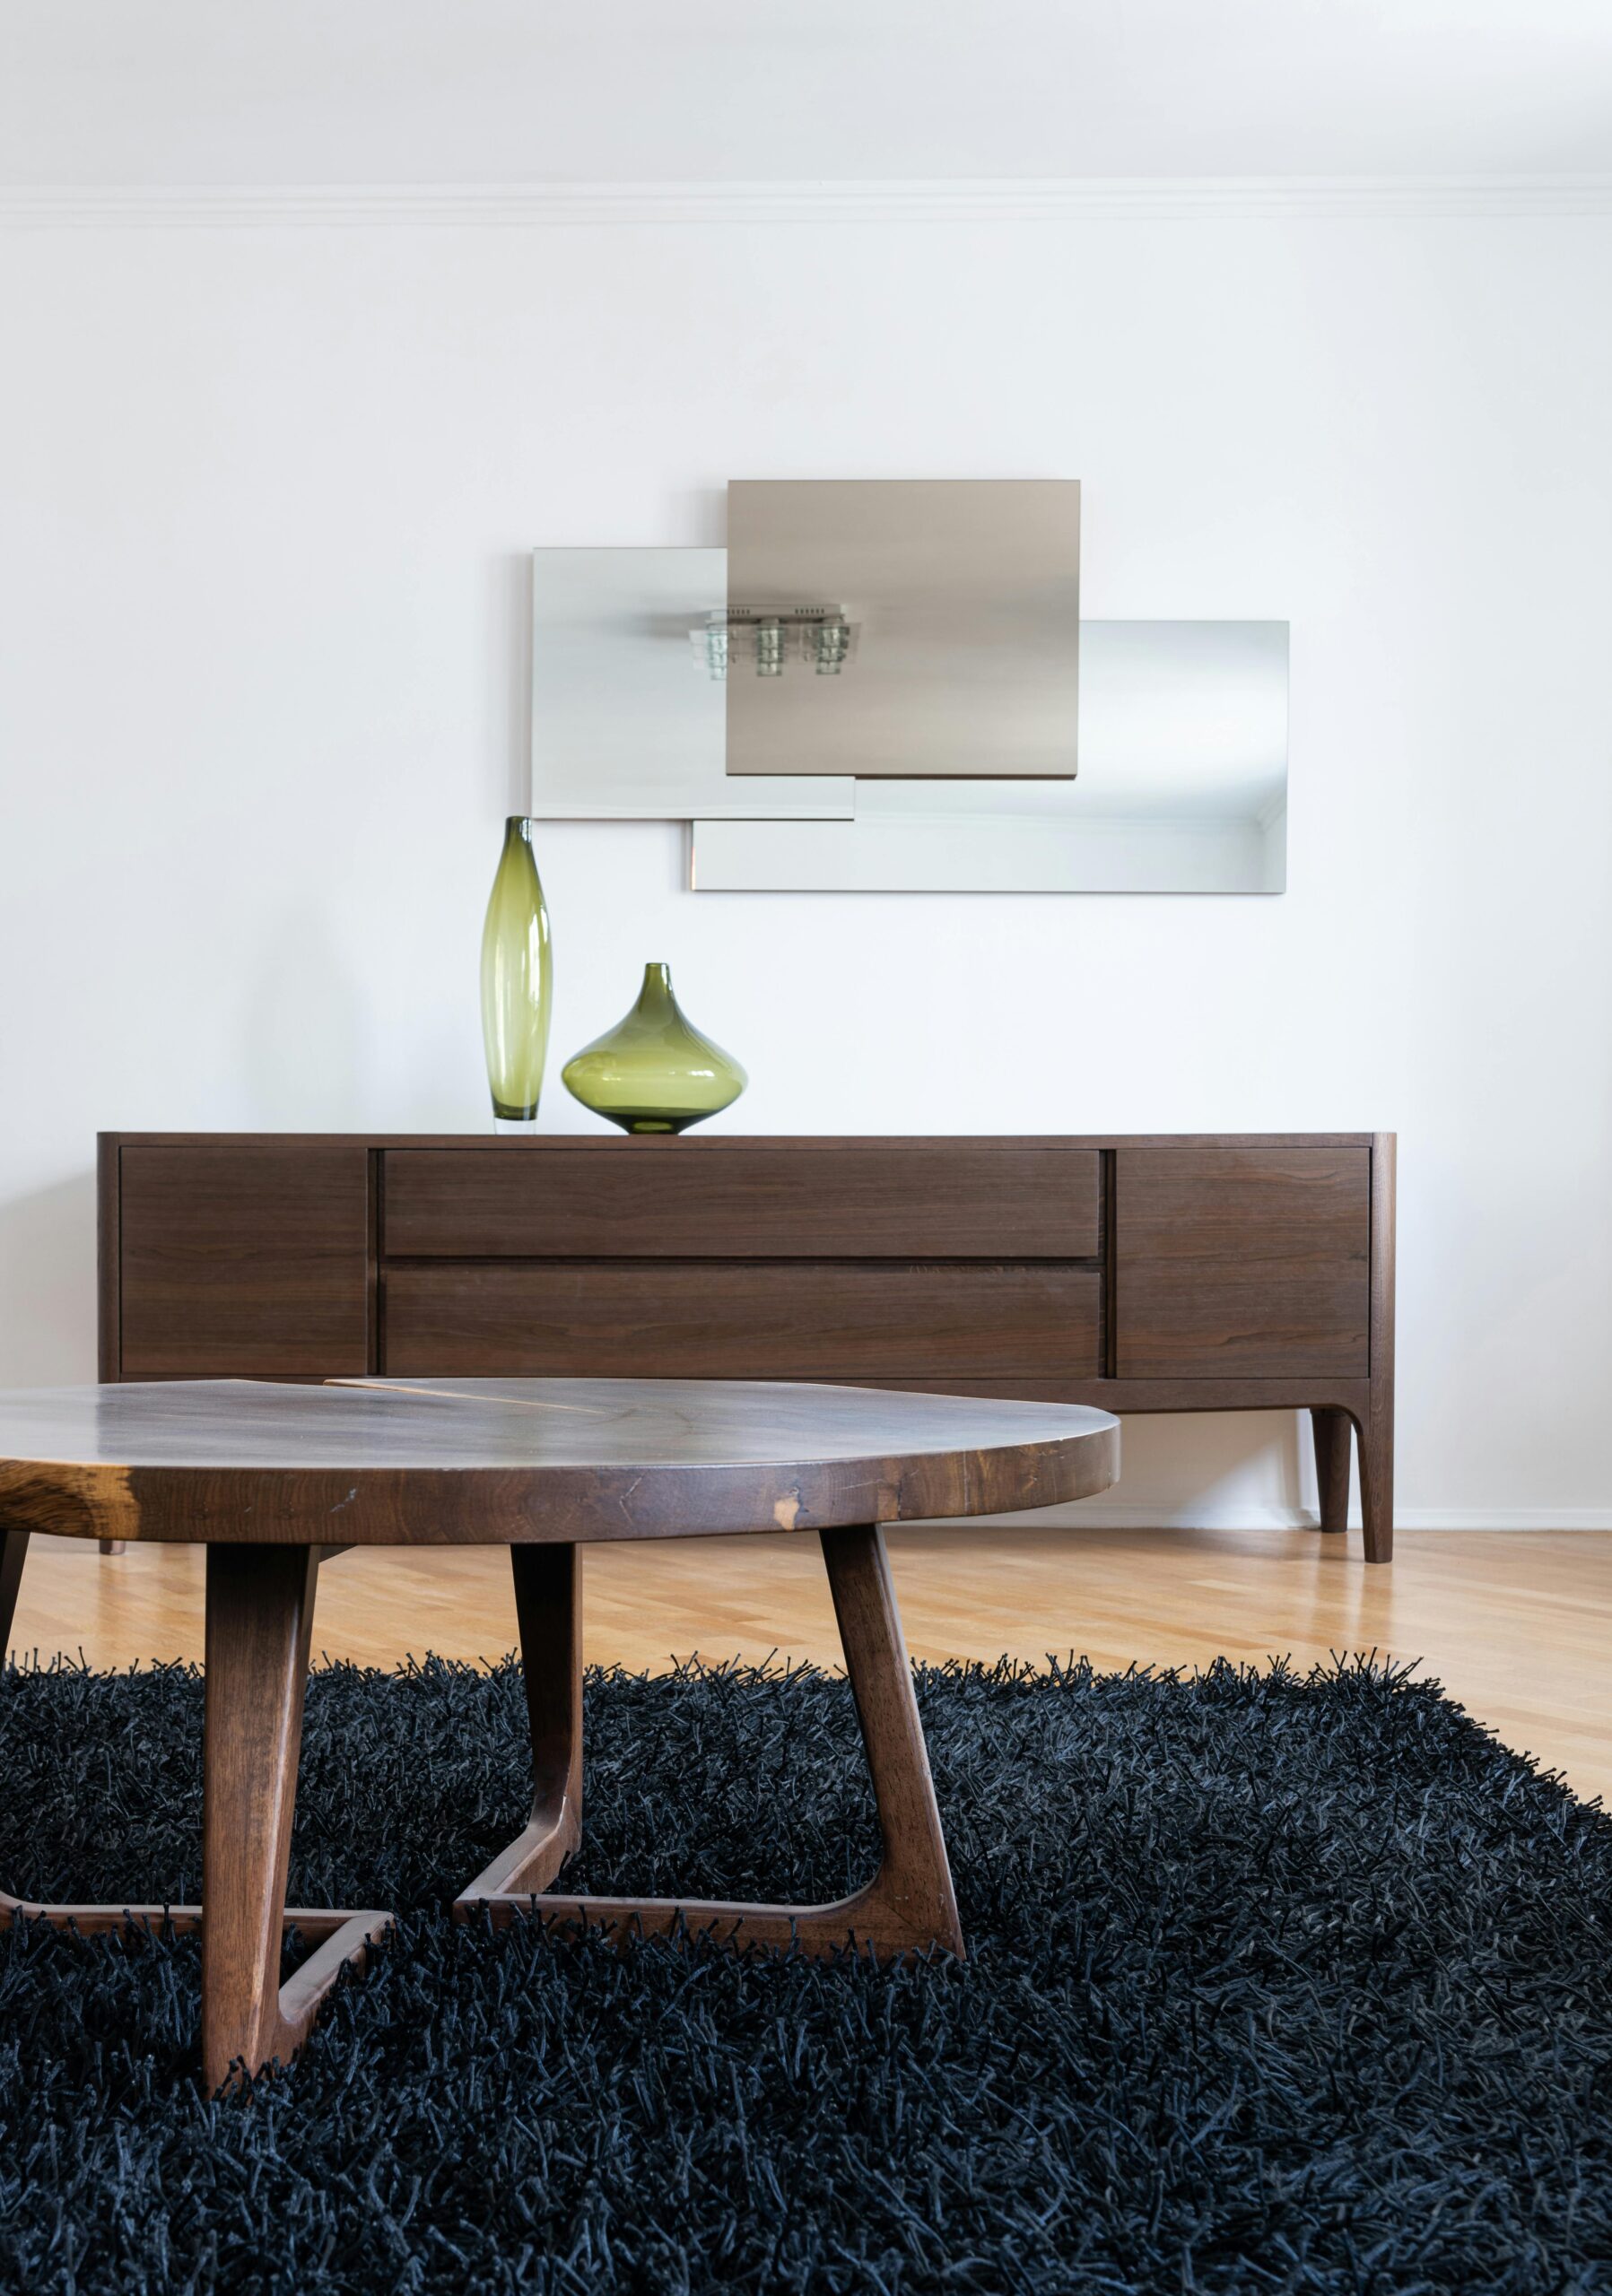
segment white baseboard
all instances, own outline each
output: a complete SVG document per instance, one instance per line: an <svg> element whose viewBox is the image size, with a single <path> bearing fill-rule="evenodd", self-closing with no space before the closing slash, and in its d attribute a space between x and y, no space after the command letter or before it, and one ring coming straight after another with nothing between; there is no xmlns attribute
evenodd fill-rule
<svg viewBox="0 0 1612 2296"><path fill-rule="evenodd" d="M1013 1528L1036 1525L1093 1529L1271 1530L1317 1529L1319 1518L1313 1510L1267 1506L1153 1508L1139 1504L1080 1502L1023 1515L955 1519L955 1527ZM1533 1509L1471 1509L1407 1508L1395 1510L1396 1527L1402 1530L1612 1531L1612 1508ZM1358 1508L1350 1511L1351 1528L1360 1528Z"/></svg>
<svg viewBox="0 0 1612 2296"><path fill-rule="evenodd" d="M1533 1530L1595 1531L1612 1530L1612 1508L1533 1509L1407 1509L1396 1510L1396 1526L1406 1529L1525 1531Z"/></svg>

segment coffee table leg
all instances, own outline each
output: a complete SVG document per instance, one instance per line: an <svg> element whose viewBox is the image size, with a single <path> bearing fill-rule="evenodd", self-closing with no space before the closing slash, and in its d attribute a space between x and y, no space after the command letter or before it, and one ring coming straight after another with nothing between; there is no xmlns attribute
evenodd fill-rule
<svg viewBox="0 0 1612 2296"><path fill-rule="evenodd" d="M282 1989L279 1972L304 1693L319 1551L315 1547L211 1544L207 1558L203 1900L203 2072L209 2091L292 2057L306 2039L320 2003L345 1963L362 1961L365 1945L390 1919L383 1913L327 1914L319 1918L324 1941Z"/></svg>
<svg viewBox="0 0 1612 2296"><path fill-rule="evenodd" d="M539 1895L528 1873L542 1869L529 1842L537 1822L462 1895L454 1909L463 1918L484 1909L496 1923L533 1912L625 1934L663 1933L680 1926L736 1943L824 1953L853 1942L884 1958L937 1946L961 1957L964 1948L902 1631L881 1528L871 1525L824 1531L820 1535L873 1783L884 1851L879 1871L866 1889L828 1905L805 1906ZM510 1872L522 1875L519 1886L492 1884Z"/></svg>
<svg viewBox="0 0 1612 2296"><path fill-rule="evenodd" d="M523 1833L484 1870L461 1896L462 1906L510 1894L523 1898L547 1886L579 1841L582 1781L581 1672L582 1668L581 1553L574 1544L511 1546L510 1552L534 1768L534 1797L531 1819Z"/></svg>
<svg viewBox="0 0 1612 2296"><path fill-rule="evenodd" d="M215 1545L208 1549L205 1703L204 1892L208 1908L147 1903L48 1903L18 1899L0 1890L0 1918L39 1920L89 1935L122 1931L132 1923L203 1937L203 2066L209 2088L289 2057L304 2042L322 2000L344 1964L362 1964L366 1943L390 1926L388 1912L285 1908L284 1892L318 1548ZM0 1532L0 1651L6 1646L28 1540L26 1532ZM282 1988L279 1985L280 1938L292 1926L316 1948Z"/></svg>
<svg viewBox="0 0 1612 2296"><path fill-rule="evenodd" d="M847 1666L869 1762L884 1847L880 1873L863 1898L883 1926L963 1956L964 1947L908 1654L882 1530L875 1526L820 1534Z"/></svg>

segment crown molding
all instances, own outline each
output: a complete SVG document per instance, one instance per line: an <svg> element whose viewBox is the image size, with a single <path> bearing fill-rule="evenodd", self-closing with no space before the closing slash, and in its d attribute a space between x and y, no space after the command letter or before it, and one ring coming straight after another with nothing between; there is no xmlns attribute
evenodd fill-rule
<svg viewBox="0 0 1612 2296"><path fill-rule="evenodd" d="M0 187L0 224L13 228L354 227L556 228L611 226L873 222L968 224L1237 219L1530 218L1612 214L1612 174L1556 176L996 179L767 182L560 182L527 184Z"/></svg>

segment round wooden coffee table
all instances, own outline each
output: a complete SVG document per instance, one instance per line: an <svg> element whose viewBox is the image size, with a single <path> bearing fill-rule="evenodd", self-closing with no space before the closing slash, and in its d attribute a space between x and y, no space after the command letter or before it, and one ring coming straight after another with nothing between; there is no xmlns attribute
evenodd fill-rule
<svg viewBox="0 0 1612 2296"><path fill-rule="evenodd" d="M0 1394L0 1650L6 1647L29 1534L207 1544L202 1908L35 1905L0 1894L0 1912L100 1931L144 1918L203 1931L203 2075L211 2088L295 2053L335 1978L390 1920L386 1911L287 1909L284 1900L315 1584L319 1560L351 1545L502 1544L510 1548L536 1777L531 1823L457 1900L503 1922L526 1910L622 1932L713 1929L727 1939L823 1952L853 1941L880 1955L964 1948L880 1526L888 1522L1002 1512L1085 1498L1111 1486L1119 1474L1119 1422L1079 1407L806 1385L662 1380L353 1380L316 1388L228 1380ZM823 1907L556 1896L547 1887L579 1839L581 1779L580 1546L589 1543L771 1530L819 1534L874 1785L884 1852L877 1875L856 1895ZM316 1951L282 1987L282 1935L293 1923Z"/></svg>

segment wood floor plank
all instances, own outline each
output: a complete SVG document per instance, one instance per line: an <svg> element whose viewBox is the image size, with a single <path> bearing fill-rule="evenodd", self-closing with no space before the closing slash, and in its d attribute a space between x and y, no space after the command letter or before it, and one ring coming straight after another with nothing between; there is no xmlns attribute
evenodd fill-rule
<svg viewBox="0 0 1612 2296"><path fill-rule="evenodd" d="M893 1528L887 1538L910 1647L917 1657L1087 1655L1097 1666L1203 1664L1217 1654L1254 1662L1284 1654L1304 1665L1335 1651L1376 1650L1417 1660L1508 1743L1561 1770L1582 1796L1612 1795L1612 1535L1603 1532L1403 1532L1390 1569L1367 1569L1356 1540L1303 1532L1075 1530L1022 1525L998 1529ZM773 1536L591 1548L585 1558L587 1659L658 1670L681 1656L839 1659L832 1610L815 1538ZM463 1659L492 1659L515 1646L510 1564L502 1549L350 1551L321 1571L314 1653L387 1667L428 1649ZM205 1563L201 1549L145 1547L103 1559L91 1543L39 1537L29 1551L12 1643L17 1651L65 1652L97 1667L202 1655Z"/></svg>

